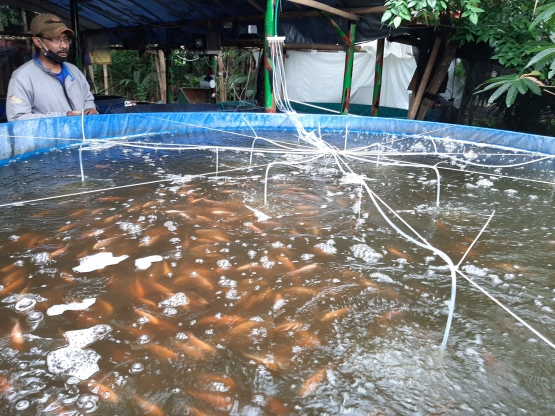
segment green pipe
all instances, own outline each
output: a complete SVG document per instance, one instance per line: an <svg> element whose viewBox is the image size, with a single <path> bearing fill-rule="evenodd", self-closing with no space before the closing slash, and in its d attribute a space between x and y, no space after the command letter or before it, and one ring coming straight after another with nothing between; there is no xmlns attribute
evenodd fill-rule
<svg viewBox="0 0 555 416"><path fill-rule="evenodd" d="M375 66L375 74L373 96L373 100L372 111L371 115L377 117L379 116L379 112L382 82L383 66L385 39L379 39L377 43L376 59Z"/></svg>
<svg viewBox="0 0 555 416"><path fill-rule="evenodd" d="M265 111L269 113L276 113L275 99L272 86L272 74L274 66L269 55L269 48L268 37L272 37L275 36L275 6L276 0L268 0L265 21L265 31L264 54L264 91Z"/></svg>
<svg viewBox="0 0 555 416"><path fill-rule="evenodd" d="M344 79L343 86L342 99L340 113L344 115L349 114L350 97L352 82L353 66L354 60L355 44L356 26L356 22L352 21L349 24L349 36L348 34L349 41L346 48L346 58Z"/></svg>

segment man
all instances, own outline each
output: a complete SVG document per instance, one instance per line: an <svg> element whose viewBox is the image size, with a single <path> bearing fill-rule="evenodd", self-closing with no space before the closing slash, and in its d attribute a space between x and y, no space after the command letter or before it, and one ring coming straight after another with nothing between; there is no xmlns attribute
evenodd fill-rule
<svg viewBox="0 0 555 416"><path fill-rule="evenodd" d="M39 51L32 60L24 64L13 73L9 83L6 104L6 113L8 121L61 116L75 116L83 114L97 114L93 96L86 78L77 67L66 62L74 32L66 26L60 18L52 14L39 14L31 22L32 39Z"/></svg>

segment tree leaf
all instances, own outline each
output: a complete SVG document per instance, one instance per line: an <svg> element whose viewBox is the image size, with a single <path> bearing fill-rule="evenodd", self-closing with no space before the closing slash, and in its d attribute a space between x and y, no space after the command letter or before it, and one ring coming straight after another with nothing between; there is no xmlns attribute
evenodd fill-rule
<svg viewBox="0 0 555 416"><path fill-rule="evenodd" d="M400 16L396 16L393 20L393 24L395 28L397 28L401 25L402 19Z"/></svg>
<svg viewBox="0 0 555 416"><path fill-rule="evenodd" d="M511 87L513 83L512 82L508 82L498 88L490 97L487 104L491 104L505 92Z"/></svg>
<svg viewBox="0 0 555 416"><path fill-rule="evenodd" d="M524 67L526 68L530 66L544 58L549 55L555 53L555 47L553 47L551 48L545 49L545 50L539 53L531 59L531 61Z"/></svg>
<svg viewBox="0 0 555 416"><path fill-rule="evenodd" d="M541 95L541 90L538 84L533 81L530 79L526 78L522 78L522 81L526 83L527 86L531 92L537 95Z"/></svg>
<svg viewBox="0 0 555 416"><path fill-rule="evenodd" d="M506 106L509 107L513 104L519 91L516 85L518 81L514 83L513 83L509 89L507 93L506 100Z"/></svg>
<svg viewBox="0 0 555 416"><path fill-rule="evenodd" d="M515 84L521 94L526 94L528 90L528 88L525 82L521 79L518 79Z"/></svg>

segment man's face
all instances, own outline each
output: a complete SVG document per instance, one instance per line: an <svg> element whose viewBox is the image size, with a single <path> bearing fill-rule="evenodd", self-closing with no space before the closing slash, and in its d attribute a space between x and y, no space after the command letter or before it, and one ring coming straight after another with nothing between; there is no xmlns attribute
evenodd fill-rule
<svg viewBox="0 0 555 416"><path fill-rule="evenodd" d="M69 53L69 48L71 43L71 39L66 33L62 33L61 35L53 39L48 37L42 36L38 38L44 45L49 50L63 58L67 58ZM41 47L40 43L38 46Z"/></svg>

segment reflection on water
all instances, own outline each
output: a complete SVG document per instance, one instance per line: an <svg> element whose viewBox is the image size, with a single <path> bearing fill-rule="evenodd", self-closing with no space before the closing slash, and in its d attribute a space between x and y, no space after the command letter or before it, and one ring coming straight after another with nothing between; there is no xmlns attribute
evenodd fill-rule
<svg viewBox="0 0 555 416"><path fill-rule="evenodd" d="M205 178L183 176L215 170L215 152L171 152L114 148L85 154L86 183L79 181L76 150L57 151L1 167L2 200L7 202L169 178L165 182L3 208L0 212L0 300L4 316L0 323L0 403L3 414L25 415L46 414L252 415L321 414L552 414L554 357L551 349L464 280L459 281L455 317L447 350L439 349L445 325L451 284L449 270L439 257L402 239L384 222L367 197L360 198L358 185L346 183L329 160L295 167L275 166L270 172L268 205L263 205L265 168L252 168ZM448 254L456 265L494 208L495 217L460 268L545 335L553 328L555 231L552 186L443 170L440 208L435 207L435 171L417 167L381 166L352 161L352 169L369 177L369 185L433 245ZM248 154L219 152L220 171L248 164ZM269 164L274 156L257 154L254 163Z"/></svg>

